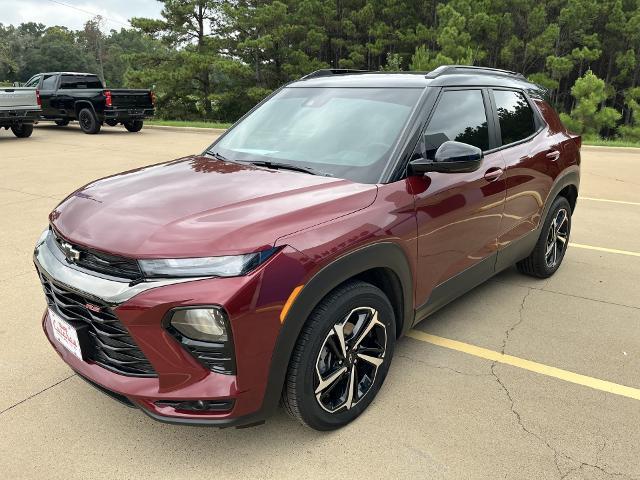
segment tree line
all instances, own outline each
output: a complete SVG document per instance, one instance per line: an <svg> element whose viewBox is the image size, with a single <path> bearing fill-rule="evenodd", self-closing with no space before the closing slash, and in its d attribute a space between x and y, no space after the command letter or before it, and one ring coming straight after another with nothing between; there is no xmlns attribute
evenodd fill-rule
<svg viewBox="0 0 640 480"><path fill-rule="evenodd" d="M567 126L580 133L640 141L640 75L640 0L255 0L163 0L162 19L132 18L132 28L102 33L100 18L92 19L79 31L30 23L0 26L0 81L23 81L38 71L77 70L101 73L109 86L154 87L158 96L158 114L166 118L234 121L275 88L316 69L332 67L371 70L408 70L427 71L443 64L467 64L514 70L548 89L550 101L559 109Z"/></svg>

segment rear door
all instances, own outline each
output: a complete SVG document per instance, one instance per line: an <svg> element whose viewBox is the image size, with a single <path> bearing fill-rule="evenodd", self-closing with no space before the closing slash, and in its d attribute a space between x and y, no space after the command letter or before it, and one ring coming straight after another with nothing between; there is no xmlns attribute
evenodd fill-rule
<svg viewBox="0 0 640 480"><path fill-rule="evenodd" d="M530 243L536 240L533 236L543 213L544 205L551 188L558 169L555 162L560 155L559 150L553 135L549 135L544 120L523 90L495 88L490 92L497 118L497 126L501 148L506 164L507 196L505 202L504 218L498 239L501 252L498 263L498 269L506 267L530 251ZM525 242L518 242L530 235ZM520 252L519 243L524 251Z"/></svg>
<svg viewBox="0 0 640 480"><path fill-rule="evenodd" d="M438 147L448 139L477 146L483 150L484 157L480 168L474 172L464 173L429 173L413 181L418 228L417 302L419 306L429 298L429 304L419 313L426 314L478 284L493 274L497 249L497 238L503 214L505 194L505 183L503 177L505 165L501 153L495 151L495 131L488 92L481 88L447 89L442 91L424 133L423 152L414 152L414 159L417 155L432 159ZM443 284L459 275L463 277L450 282L448 287Z"/></svg>

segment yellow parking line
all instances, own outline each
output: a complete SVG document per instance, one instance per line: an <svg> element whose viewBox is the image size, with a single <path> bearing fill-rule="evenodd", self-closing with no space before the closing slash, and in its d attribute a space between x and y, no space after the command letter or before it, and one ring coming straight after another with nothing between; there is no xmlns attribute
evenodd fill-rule
<svg viewBox="0 0 640 480"><path fill-rule="evenodd" d="M579 248L604 252L624 255L640 257L640 253L631 251L621 250L595 246L570 242L568 246Z"/></svg>
<svg viewBox="0 0 640 480"><path fill-rule="evenodd" d="M512 366L594 389L630 398L640 400L640 389L630 387L591 377L583 375L505 354L473 345L433 335L417 330L411 330L406 334L411 338L438 346L454 350L485 359Z"/></svg>
<svg viewBox="0 0 640 480"><path fill-rule="evenodd" d="M608 199L589 197L584 197L580 196L578 200L584 200L601 202L614 203L620 204L633 205L640 206L640 202L625 201Z"/></svg>

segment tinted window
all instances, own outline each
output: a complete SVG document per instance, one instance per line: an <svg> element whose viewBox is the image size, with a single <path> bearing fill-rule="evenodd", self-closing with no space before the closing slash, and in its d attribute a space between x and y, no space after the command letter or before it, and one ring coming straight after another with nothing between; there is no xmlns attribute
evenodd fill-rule
<svg viewBox="0 0 640 480"><path fill-rule="evenodd" d="M536 130L534 115L530 106L523 94L519 92L499 90L494 90L494 96L498 113L503 146L526 138L533 134Z"/></svg>
<svg viewBox="0 0 640 480"><path fill-rule="evenodd" d="M425 133L424 141L427 158L432 158L439 146L446 141L454 141L461 142L476 146L484 150L489 150L489 141L487 119L482 94L480 90L445 91L442 95Z"/></svg>
<svg viewBox="0 0 640 480"><path fill-rule="evenodd" d="M57 77L58 76L52 75L50 76L46 76L43 81L42 86L42 90L54 90L56 85Z"/></svg>
<svg viewBox="0 0 640 480"><path fill-rule="evenodd" d="M59 88L66 89L99 89L103 88L102 83L98 77L94 75L84 75L76 76L66 75L62 77L61 87Z"/></svg>

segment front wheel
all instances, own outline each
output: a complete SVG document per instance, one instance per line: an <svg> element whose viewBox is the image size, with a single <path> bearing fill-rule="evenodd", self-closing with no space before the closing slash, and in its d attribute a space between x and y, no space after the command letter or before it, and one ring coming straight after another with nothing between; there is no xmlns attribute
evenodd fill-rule
<svg viewBox="0 0 640 480"><path fill-rule="evenodd" d="M33 124L22 124L18 125L15 125L11 127L11 129L14 135L19 138L27 138L31 136L33 131Z"/></svg>
<svg viewBox="0 0 640 480"><path fill-rule="evenodd" d="M94 113L91 109L87 108L83 108L78 115L78 120L82 131L87 134L96 134L100 131L101 125Z"/></svg>
<svg viewBox="0 0 640 480"><path fill-rule="evenodd" d="M360 281L352 281L334 290L318 304L304 326L297 342L288 367L286 383L283 393L283 403L288 413L305 425L318 430L332 430L342 427L357 418L370 404L380 389L386 376L393 356L395 337L395 318L393 309L388 299L382 291L373 285Z"/></svg>
<svg viewBox="0 0 640 480"><path fill-rule="evenodd" d="M141 120L134 120L132 121L128 121L124 123L125 128L130 132L139 132L143 127L143 121Z"/></svg>
<svg viewBox="0 0 640 480"><path fill-rule="evenodd" d="M571 216L572 212L571 207L567 199L563 197L557 197L552 205L546 218L538 241L532 253L525 259L517 263L517 267L519 271L528 275L540 278L548 278L556 272L563 260L568 245L571 227Z"/></svg>

